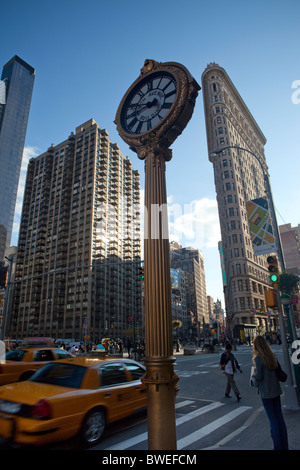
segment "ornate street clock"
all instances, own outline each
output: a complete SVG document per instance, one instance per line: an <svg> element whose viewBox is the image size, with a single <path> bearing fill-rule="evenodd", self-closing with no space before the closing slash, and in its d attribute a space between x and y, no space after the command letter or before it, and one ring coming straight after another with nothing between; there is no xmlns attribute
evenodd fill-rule
<svg viewBox="0 0 300 470"><path fill-rule="evenodd" d="M146 60L140 75L127 91L120 104L117 112L115 121L119 133L123 140L129 144L132 150L138 153L139 158L144 159L150 147L155 148L160 152L164 150L166 160L171 159L171 151L165 152L186 126L192 115L197 95L200 88L198 84L183 65L175 62L160 63L153 60Z"/></svg>
<svg viewBox="0 0 300 470"><path fill-rule="evenodd" d="M140 158L145 160L145 196L144 279L146 372L142 379L147 389L148 425L148 440L150 449L176 449L176 436L174 399L178 378L174 371L171 300L169 243L168 236L167 198L165 174L166 161L171 160L172 153L169 147L186 126L192 115L197 95L200 87L183 65L173 62L159 63L153 60L146 60L139 76L125 94L118 108L115 121L120 136Z"/></svg>

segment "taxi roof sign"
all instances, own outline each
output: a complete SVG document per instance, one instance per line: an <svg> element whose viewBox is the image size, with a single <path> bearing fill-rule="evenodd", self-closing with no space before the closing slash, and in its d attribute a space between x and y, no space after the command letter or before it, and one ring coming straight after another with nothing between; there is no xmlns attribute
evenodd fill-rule
<svg viewBox="0 0 300 470"><path fill-rule="evenodd" d="M53 347L55 346L54 341L54 339L49 337L27 337L29 338L24 338L23 341L22 347Z"/></svg>

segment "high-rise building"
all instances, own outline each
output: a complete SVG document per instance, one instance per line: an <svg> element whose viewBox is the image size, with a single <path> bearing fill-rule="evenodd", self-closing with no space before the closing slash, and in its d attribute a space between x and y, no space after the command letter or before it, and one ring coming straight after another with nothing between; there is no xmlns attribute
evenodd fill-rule
<svg viewBox="0 0 300 470"><path fill-rule="evenodd" d="M287 273L296 275L300 276L300 223L298 226L292 227L290 223L279 226L280 233L284 255L285 261L285 268ZM292 305L291 305L295 320L296 327L300 329L300 291L297 292L293 294Z"/></svg>
<svg viewBox="0 0 300 470"><path fill-rule="evenodd" d="M188 323L186 301L186 292L185 283L186 277L184 271L178 268L177 269L171 268L171 300L172 320L173 322L177 320L181 322L181 326L176 329L176 333L173 329L173 336L181 336L188 333ZM180 335L177 334L180 330Z"/></svg>
<svg viewBox="0 0 300 470"><path fill-rule="evenodd" d="M262 132L225 70L215 63L210 63L202 74L202 83L209 158L213 165L222 241L220 245L227 321L232 335L243 339L244 335L255 335L259 327L263 333L275 328L275 317L268 316L265 306L264 292L269 286L266 255L255 256L252 245L249 229L246 206L247 201L266 196L264 173L268 168L266 162L264 151L266 140ZM219 153L213 153L213 149L224 149Z"/></svg>
<svg viewBox="0 0 300 470"><path fill-rule="evenodd" d="M300 275L300 223L297 227L292 227L291 224L285 224L280 226L279 225L280 234L284 253L285 263L286 272Z"/></svg>
<svg viewBox="0 0 300 470"><path fill-rule="evenodd" d="M133 325L141 326L141 282L139 275L141 259L140 206L140 173L134 170L128 157L123 156L118 146L110 141L106 129L101 129L92 118L76 128L76 135L72 133L66 140L55 146L51 146L46 152L29 162L21 218L14 289L13 308L10 324L10 335L20 338L29 335L94 341L106 337L122 338Z"/></svg>
<svg viewBox="0 0 300 470"><path fill-rule="evenodd" d="M198 335L209 322L208 308L207 304L206 283L204 261L204 257L200 250L189 247L182 248L177 242L171 242L170 247L170 258L171 268L182 270L185 274L185 289L187 314L189 317L189 332Z"/></svg>
<svg viewBox="0 0 300 470"><path fill-rule="evenodd" d="M28 119L35 76L35 70L29 65L17 56L14 56L3 68L0 85L0 209L0 222L2 237L5 230L6 234L5 246L9 249L11 238L17 193L22 159ZM0 246L0 260L2 260L4 255L3 248L3 243Z"/></svg>

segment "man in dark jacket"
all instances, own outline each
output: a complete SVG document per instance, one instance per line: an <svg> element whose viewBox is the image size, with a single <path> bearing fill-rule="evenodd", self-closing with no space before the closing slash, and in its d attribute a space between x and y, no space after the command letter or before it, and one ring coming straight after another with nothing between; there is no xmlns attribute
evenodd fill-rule
<svg viewBox="0 0 300 470"><path fill-rule="evenodd" d="M236 395L238 402L241 398L240 393L235 382L234 378L234 374L238 369L242 374L242 371L235 356L232 353L232 348L231 344L227 343L226 346L226 351L221 355L220 364L221 369L224 370L227 380L227 384L225 394L226 397L228 398L232 397L230 395L231 387Z"/></svg>

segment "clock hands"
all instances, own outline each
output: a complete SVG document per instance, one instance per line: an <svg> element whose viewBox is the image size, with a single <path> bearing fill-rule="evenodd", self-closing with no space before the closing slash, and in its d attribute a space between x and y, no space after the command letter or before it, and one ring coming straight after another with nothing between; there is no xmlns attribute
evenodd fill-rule
<svg viewBox="0 0 300 470"><path fill-rule="evenodd" d="M137 106L143 106L142 108L138 109L137 113L138 112L139 113L148 108L150 108L158 104L158 102L157 98L155 98L151 101L148 101L148 102L144 104L144 103L140 105Z"/></svg>
<svg viewBox="0 0 300 470"><path fill-rule="evenodd" d="M150 103L150 101L146 103L146 105L149 109L150 108L158 103L158 102L157 98L154 98Z"/></svg>

